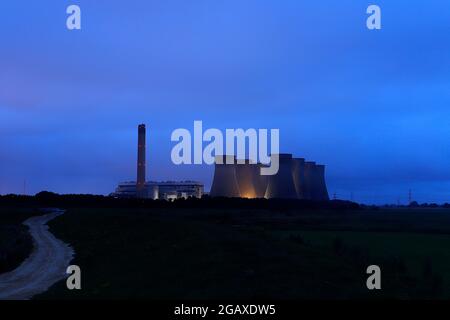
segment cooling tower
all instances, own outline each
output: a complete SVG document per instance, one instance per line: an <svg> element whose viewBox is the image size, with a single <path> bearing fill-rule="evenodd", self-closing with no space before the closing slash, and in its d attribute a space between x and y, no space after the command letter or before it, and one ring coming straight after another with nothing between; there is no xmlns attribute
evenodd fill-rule
<svg viewBox="0 0 450 320"><path fill-rule="evenodd" d="M327 189L325 177L325 166L323 165L316 165L316 171L317 191L317 200L325 201L329 200L329 195Z"/></svg>
<svg viewBox="0 0 450 320"><path fill-rule="evenodd" d="M240 197L245 198L257 198L257 193L255 189L255 183L257 166L249 160L238 160L238 162L235 166L237 180L240 193ZM245 163L239 163L240 161Z"/></svg>
<svg viewBox="0 0 450 320"><path fill-rule="evenodd" d="M137 175L136 194L138 198L145 198L147 197L145 184L146 178L146 129L145 124L138 125L138 148L137 171Z"/></svg>
<svg viewBox="0 0 450 320"><path fill-rule="evenodd" d="M214 175L213 181L210 193L210 197L240 197L239 187L236 172L236 164L235 157L226 155L224 156L216 156L215 170ZM231 163L233 164L227 164L227 162Z"/></svg>
<svg viewBox="0 0 450 320"><path fill-rule="evenodd" d="M305 162L304 165L304 176L305 180L304 193L304 199L312 200L316 198L316 166L315 162Z"/></svg>
<svg viewBox="0 0 450 320"><path fill-rule="evenodd" d="M305 176L305 159L301 158L293 158L293 171L292 171L295 189L296 189L297 197L300 199L305 199L307 198L305 194L305 183L306 185Z"/></svg>
<svg viewBox="0 0 450 320"><path fill-rule="evenodd" d="M279 168L278 173L274 175L268 176L268 182L267 189L265 195L266 198L297 198L297 194L294 183L292 172L293 167L292 154L281 154L277 155L271 155L272 160L275 156L279 156Z"/></svg>
<svg viewBox="0 0 450 320"><path fill-rule="evenodd" d="M261 168L266 167L266 165L259 163L254 165L253 166L253 175L254 187L256 195L256 198L264 198L265 196L266 191L268 183L268 176L266 175L261 175Z"/></svg>

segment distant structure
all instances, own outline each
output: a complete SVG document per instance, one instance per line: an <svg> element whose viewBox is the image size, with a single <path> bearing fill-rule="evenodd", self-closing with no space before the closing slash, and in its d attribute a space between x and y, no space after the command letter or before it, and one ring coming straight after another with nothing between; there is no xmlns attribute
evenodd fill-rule
<svg viewBox="0 0 450 320"><path fill-rule="evenodd" d="M329 196L326 184L325 175L325 165L316 165L316 175L315 180L317 184L317 194L315 195L316 199L317 200L321 201L325 200L329 200Z"/></svg>
<svg viewBox="0 0 450 320"><path fill-rule="evenodd" d="M325 166L311 161L307 161L303 158L294 158L292 154L272 154L271 159L279 158L279 169L277 174L267 176L261 175L261 168L268 166L260 163L254 163L247 159L236 160L236 156L228 155L216 155L215 160L215 168L213 181L209 196L214 197L268 198L300 199L322 201L329 200L325 177ZM204 194L204 185L196 181L146 181L146 124L140 124L138 130L137 179L133 181L120 183L110 196L122 198L162 199L169 200L192 197L201 198Z"/></svg>
<svg viewBox="0 0 450 320"><path fill-rule="evenodd" d="M187 198L191 197L200 198L204 195L204 186L202 183L195 181L166 181L164 182L155 182L158 187L159 199L171 200L179 198Z"/></svg>
<svg viewBox="0 0 450 320"><path fill-rule="evenodd" d="M249 160L241 160L239 164L233 155L224 155L216 156L215 171L210 196L215 197L269 198L302 199L309 200L324 201L329 200L328 192L325 179L325 166L316 164L315 162L307 161L303 158L293 158L292 154L273 154L270 158L279 157L279 170L276 175L268 176L264 176L260 174L260 169L266 165L259 163L253 163Z"/></svg>
<svg viewBox="0 0 450 320"><path fill-rule="evenodd" d="M138 146L137 169L137 177L136 190L138 198L147 198L146 181L146 129L145 124L138 125Z"/></svg>
<svg viewBox="0 0 450 320"><path fill-rule="evenodd" d="M233 156L224 155L220 155L215 157L215 169L213 181L212 186L210 192L210 197L240 197L241 195L239 186L237 178L236 162L236 158Z"/></svg>
<svg viewBox="0 0 450 320"><path fill-rule="evenodd" d="M276 154L271 156L271 158L279 157L279 168L278 173L274 175L268 176L268 183L265 195L265 198L298 198L294 182L293 169L293 164L292 154Z"/></svg>
<svg viewBox="0 0 450 320"><path fill-rule="evenodd" d="M258 164L252 165L253 169L254 181L255 185L254 185L256 193L256 197L259 198L264 198L266 192L268 181L268 177L270 176L262 175L260 173L262 168L267 167L266 165L260 163L256 163Z"/></svg>
<svg viewBox="0 0 450 320"><path fill-rule="evenodd" d="M192 197L201 198L204 193L204 186L201 182L193 181L165 181L161 182L151 181L146 181L146 128L145 124L138 125L138 144L137 167L137 181L132 181L119 183L115 191L110 195L119 198L131 198L154 199L162 199L169 200Z"/></svg>
<svg viewBox="0 0 450 320"><path fill-rule="evenodd" d="M111 194L111 196L121 198L135 198L158 199L159 197L159 190L158 185L154 182L145 182L142 189L138 192L137 185L136 181L131 181L127 182L122 182L118 184L114 193Z"/></svg>
<svg viewBox="0 0 450 320"><path fill-rule="evenodd" d="M257 183L256 179L257 175L257 167L252 164L251 160L245 159L241 160L238 160L235 166L236 174L240 195L245 198L257 198L257 189L256 187Z"/></svg>
<svg viewBox="0 0 450 320"><path fill-rule="evenodd" d="M187 198L191 197L200 198L204 195L204 186L202 183L195 181L165 181L161 182L153 181L149 181L145 183L143 196L140 198L151 199L158 199L171 200L181 198ZM111 196L122 198L137 198L137 193L136 182L131 181L129 182L123 182L118 185L115 191Z"/></svg>
<svg viewBox="0 0 450 320"><path fill-rule="evenodd" d="M316 163L311 161L307 161L304 166L305 188L305 199L307 199L316 200L317 196L316 195L317 191L316 188L317 184L315 180L316 180L316 173L315 166L316 168Z"/></svg>
<svg viewBox="0 0 450 320"><path fill-rule="evenodd" d="M303 158L294 158L292 159L293 165L292 172L294 181L294 185L296 190L297 196L300 199L308 199L308 197L306 193L305 168L305 159Z"/></svg>

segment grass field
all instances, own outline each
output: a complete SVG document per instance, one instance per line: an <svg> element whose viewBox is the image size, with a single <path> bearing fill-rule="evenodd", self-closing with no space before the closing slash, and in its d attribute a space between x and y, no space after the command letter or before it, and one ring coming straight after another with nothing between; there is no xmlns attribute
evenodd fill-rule
<svg viewBox="0 0 450 320"><path fill-rule="evenodd" d="M449 255L446 251L450 240L450 213L444 210L420 211L333 212L267 212L263 210L231 211L198 209L173 209L71 209L64 215L50 223L51 230L56 236L73 245L76 253L74 263L82 268L82 291L68 291L62 281L37 299L108 298L190 299L234 299L257 298L290 299L375 299L386 298L409 299L449 298ZM382 291L369 291L366 287L366 269L369 264L378 264L382 270Z"/></svg>
<svg viewBox="0 0 450 320"><path fill-rule="evenodd" d="M420 234L396 232L363 232L331 231L302 231L295 232L290 231L278 233L281 238L299 237L307 244L315 247L330 248L335 248L337 242L341 248L347 249L347 253L363 256L367 262L372 264L389 263L397 263L401 268L403 273L414 278L417 284L421 281L425 281L427 276L437 284L434 285L442 287L437 289L442 290L442 297L450 297L450 235L436 234Z"/></svg>
<svg viewBox="0 0 450 320"><path fill-rule="evenodd" d="M33 215L40 213L33 209L25 208L21 209L13 208L0 208L0 273L6 272L14 269L20 265L29 255L32 251L33 245L31 237L28 233L28 230L26 226L22 225L22 222Z"/></svg>

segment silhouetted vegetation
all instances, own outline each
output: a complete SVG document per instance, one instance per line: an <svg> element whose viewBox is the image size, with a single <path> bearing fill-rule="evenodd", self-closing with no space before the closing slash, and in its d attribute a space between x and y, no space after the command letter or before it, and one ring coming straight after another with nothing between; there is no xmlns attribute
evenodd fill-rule
<svg viewBox="0 0 450 320"><path fill-rule="evenodd" d="M31 251L32 245L22 221L39 211L28 208L56 207L68 209L66 214L50 222L51 231L58 237L74 246L76 255L74 263L89 271L85 273L82 292L68 292L61 282L42 297L51 298L115 298L134 297L159 299L164 298L338 298L433 298L450 297L450 258L441 246L448 246L450 239L450 211L443 206L383 207L364 206L342 201L321 202L273 199L227 199L223 198L183 199L172 201L125 199L88 195L59 195L43 191L35 196L0 196L0 211L10 213L1 217L0 244L4 248L0 259L9 270L21 263ZM373 263L382 268L383 292L370 292L365 288L366 268Z"/></svg>
<svg viewBox="0 0 450 320"><path fill-rule="evenodd" d="M72 244L76 253L73 263L79 265L84 271L83 289L79 291L67 291L63 281L38 298L94 298L204 299L253 299L331 299L393 297L408 295L408 284L406 280L398 277L389 269L384 270L383 276L386 280L386 289L380 293L368 291L365 286L365 268L354 261L351 250L344 250L340 256L314 243L306 245L302 235L293 235L281 240L271 232L272 227L239 223L235 219L223 220L220 212L203 213L203 220L196 209L192 216L183 210L148 209L69 209L66 214L50 222L51 231L59 238Z"/></svg>
<svg viewBox="0 0 450 320"><path fill-rule="evenodd" d="M74 263L89 271L86 276L83 291L69 293L62 282L41 297L48 298L109 298L132 297L161 299L212 298L343 298L381 298L416 299L449 297L450 274L441 273L450 263L442 251L436 251L436 244L449 243L450 228L446 222L449 218L448 210L440 213L405 208L399 211L385 209L376 211L365 209L341 212L332 210L307 210L297 215L295 209L285 211L273 211L269 209L189 208L164 208L86 209L69 209L67 214L50 222L51 230L58 237L72 244L77 252ZM382 271L382 291L368 291L365 286L367 267L373 264L379 265ZM420 255L433 253L430 263L437 265L424 275Z"/></svg>
<svg viewBox="0 0 450 320"><path fill-rule="evenodd" d="M16 206L31 207L29 206L44 207L73 208L138 208L213 208L236 209L265 209L277 211L301 210L320 209L327 209L341 211L359 209L359 205L353 202L336 200L323 202L306 200L286 199L254 199L232 198L212 198L205 196L201 199L194 198L182 199L178 199L173 201L129 198L119 198L97 195L61 195L49 192L41 192L33 196L10 195L0 196L0 206Z"/></svg>

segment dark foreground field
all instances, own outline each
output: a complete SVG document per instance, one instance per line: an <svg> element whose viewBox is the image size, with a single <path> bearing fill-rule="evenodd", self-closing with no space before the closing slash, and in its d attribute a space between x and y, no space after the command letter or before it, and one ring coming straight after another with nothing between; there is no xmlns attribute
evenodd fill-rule
<svg viewBox="0 0 450 320"><path fill-rule="evenodd" d="M378 299L382 298L419 299L450 298L450 211L445 209L357 210L348 211L304 210L300 212L285 210L281 212L263 210L163 208L143 209L69 209L66 214L49 223L51 231L59 238L73 245L76 253L75 263L82 269L82 291L68 291L62 281L36 299L109 298L193 299L237 299L246 298L303 299ZM366 287L366 267L372 264L380 265L382 272L382 291L369 291Z"/></svg>
<svg viewBox="0 0 450 320"><path fill-rule="evenodd" d="M33 246L32 239L28 232L28 228L22 224L22 222L33 215L40 214L38 210L33 209L15 208L4 207L0 209L0 273L11 271L17 267L28 257L32 250Z"/></svg>

